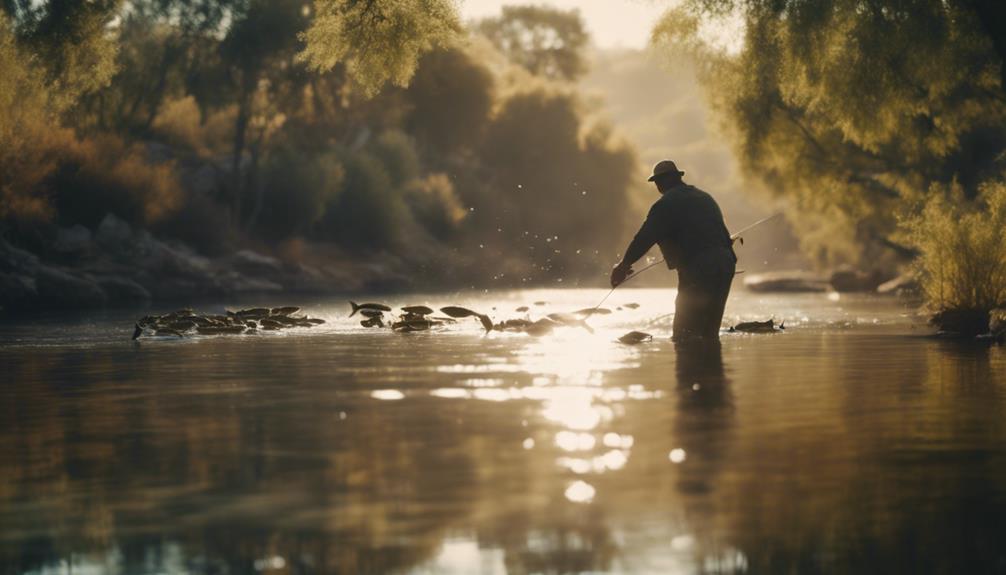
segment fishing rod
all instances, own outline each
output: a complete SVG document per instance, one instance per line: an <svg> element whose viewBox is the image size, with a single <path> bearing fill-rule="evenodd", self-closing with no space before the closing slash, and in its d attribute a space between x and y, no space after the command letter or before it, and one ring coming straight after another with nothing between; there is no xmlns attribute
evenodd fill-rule
<svg viewBox="0 0 1006 575"><path fill-rule="evenodd" d="M651 268L667 261L663 258L650 264L638 271L628 276L620 283L612 288L596 306L587 315L589 318L602 305L615 290L616 288ZM731 241L738 239L744 233L770 220L782 215L780 211L776 213L761 219L741 229L730 236ZM744 272L735 272L736 275Z"/></svg>

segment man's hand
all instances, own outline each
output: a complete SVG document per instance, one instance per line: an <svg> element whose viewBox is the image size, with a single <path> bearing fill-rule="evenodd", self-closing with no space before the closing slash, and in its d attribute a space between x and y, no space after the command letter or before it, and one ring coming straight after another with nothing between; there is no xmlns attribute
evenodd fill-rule
<svg viewBox="0 0 1006 575"><path fill-rule="evenodd" d="M633 272L631 266L627 265L623 266L621 263L613 267L610 278L610 282L613 289L625 281Z"/></svg>

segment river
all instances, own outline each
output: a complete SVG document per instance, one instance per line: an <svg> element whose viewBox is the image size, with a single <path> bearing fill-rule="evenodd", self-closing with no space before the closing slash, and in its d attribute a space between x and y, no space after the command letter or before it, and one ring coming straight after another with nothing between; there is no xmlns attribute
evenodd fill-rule
<svg viewBox="0 0 1006 575"><path fill-rule="evenodd" d="M736 290L727 308L727 320L785 318L786 331L762 335L724 334L719 344L678 344L669 341L672 290L623 289L605 304L615 312L589 320L596 333L565 327L546 337L483 332L474 319L431 332L404 334L360 327L344 298L305 302L305 311L326 325L273 334L130 341L134 319L150 310L48 315L0 322L3 410L0 437L0 573L403 573L428 574L567 573L1006 573L1006 349L932 339L914 312L891 299L814 294L761 296ZM606 290L534 290L382 297L387 304L467 305L506 319L528 304L533 315L593 306ZM636 347L614 341L632 328L649 331L656 339Z"/></svg>

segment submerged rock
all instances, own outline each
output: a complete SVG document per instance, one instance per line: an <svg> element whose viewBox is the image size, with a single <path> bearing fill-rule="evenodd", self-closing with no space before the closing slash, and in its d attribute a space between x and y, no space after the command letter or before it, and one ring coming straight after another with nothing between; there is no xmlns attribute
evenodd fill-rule
<svg viewBox="0 0 1006 575"><path fill-rule="evenodd" d="M986 310L968 309L955 309L953 310L942 310L932 315L929 319L929 324L938 328L938 335L949 337L973 338L990 332L990 312Z"/></svg>

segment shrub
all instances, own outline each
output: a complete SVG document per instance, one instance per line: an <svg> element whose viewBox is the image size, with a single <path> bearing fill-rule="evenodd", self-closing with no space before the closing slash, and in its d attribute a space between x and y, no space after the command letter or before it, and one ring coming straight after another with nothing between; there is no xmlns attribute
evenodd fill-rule
<svg viewBox="0 0 1006 575"><path fill-rule="evenodd" d="M391 179L384 165L368 153L359 153L346 162L346 174L343 187L337 196L327 206L325 215L317 227L318 234L324 238L336 240L344 245L360 248L388 248L394 243L408 214L400 197L396 193Z"/></svg>
<svg viewBox="0 0 1006 575"><path fill-rule="evenodd" d="M257 227L268 239L279 240L306 233L325 215L326 208L338 193L344 177L344 170L334 154L306 155L299 150L287 145L282 145L271 152L265 168L263 208Z"/></svg>
<svg viewBox="0 0 1006 575"><path fill-rule="evenodd" d="M921 252L917 264L927 302L932 307L940 310L957 309L989 310L1006 304L1006 220L1006 182L999 181L983 185L976 200L967 201L962 190L957 184L946 190L934 186L921 208L902 220L909 242Z"/></svg>
<svg viewBox="0 0 1006 575"><path fill-rule="evenodd" d="M48 183L55 200L58 218L64 224L80 223L89 226L96 226L107 213L112 213L131 224L143 226L155 223L174 211L180 204L182 196L172 163L154 165L147 162L143 148L138 145L127 145L119 137L103 135L85 140L69 140L59 154L58 167Z"/></svg>
<svg viewBox="0 0 1006 575"><path fill-rule="evenodd" d="M456 232L467 213L456 194L449 178L444 174L431 174L425 178L415 180L406 187L405 194L405 199L415 219L432 235L437 239L444 240L448 238Z"/></svg>

